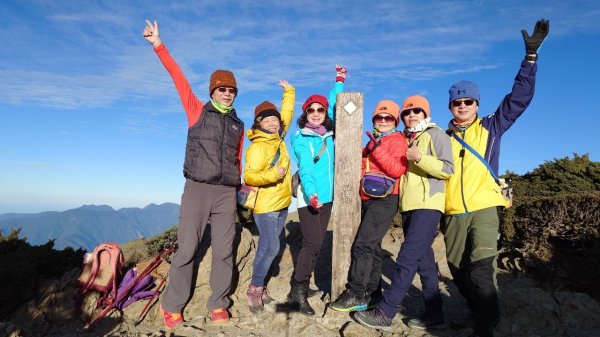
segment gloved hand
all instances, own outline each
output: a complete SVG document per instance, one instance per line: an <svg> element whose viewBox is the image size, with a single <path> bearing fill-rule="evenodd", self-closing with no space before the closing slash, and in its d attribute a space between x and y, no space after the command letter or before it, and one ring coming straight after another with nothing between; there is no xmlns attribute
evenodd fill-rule
<svg viewBox="0 0 600 337"><path fill-rule="evenodd" d="M344 82L347 74L347 69L340 65L336 65L336 82Z"/></svg>
<svg viewBox="0 0 600 337"><path fill-rule="evenodd" d="M378 145L379 141L374 137L370 131L366 131L365 134L370 138L370 142L366 144L366 149L369 153L373 151L376 145Z"/></svg>
<svg viewBox="0 0 600 337"><path fill-rule="evenodd" d="M537 54L538 50L544 41L549 32L549 20L541 19L536 22L534 30L530 37L525 29L521 31L525 45L527 54Z"/></svg>
<svg viewBox="0 0 600 337"><path fill-rule="evenodd" d="M317 194L313 194L310 198L309 200L311 207L312 207L316 210L317 210L323 206L323 204L319 202L318 196Z"/></svg>

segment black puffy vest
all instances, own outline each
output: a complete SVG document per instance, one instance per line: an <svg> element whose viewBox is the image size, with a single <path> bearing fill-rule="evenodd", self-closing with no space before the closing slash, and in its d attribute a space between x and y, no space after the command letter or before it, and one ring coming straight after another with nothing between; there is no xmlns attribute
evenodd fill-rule
<svg viewBox="0 0 600 337"><path fill-rule="evenodd" d="M229 186L236 186L240 184L240 164L238 158L238 149L245 125L237 116L235 110L223 115L209 102L203 108L200 118L188 131L184 168L184 176L195 181L209 184Z"/></svg>

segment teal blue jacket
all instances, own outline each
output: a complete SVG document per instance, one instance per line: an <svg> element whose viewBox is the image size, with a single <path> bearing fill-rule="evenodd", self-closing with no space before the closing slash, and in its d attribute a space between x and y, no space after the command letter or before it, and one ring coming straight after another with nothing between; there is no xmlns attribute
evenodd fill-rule
<svg viewBox="0 0 600 337"><path fill-rule="evenodd" d="M292 154L298 166L299 175L301 183L298 190L297 203L298 208L309 206L309 197L316 193L320 202L324 204L333 201L334 185L334 147L333 132L329 131L322 136L309 129L304 128L296 132L291 138ZM336 97L338 93L343 91L344 86L344 82L336 82L333 88L330 92L328 101L329 107L327 112L330 119L335 120L335 111ZM326 149L316 164L312 159L319 153L324 142L326 145Z"/></svg>

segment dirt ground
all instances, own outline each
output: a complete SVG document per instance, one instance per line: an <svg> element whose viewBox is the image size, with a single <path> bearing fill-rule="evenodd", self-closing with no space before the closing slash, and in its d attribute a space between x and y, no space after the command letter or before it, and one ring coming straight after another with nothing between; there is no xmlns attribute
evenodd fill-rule
<svg viewBox="0 0 600 337"><path fill-rule="evenodd" d="M91 330L84 329L82 321L65 314L69 309L72 291L66 274L63 286L55 285L59 289L46 298L37 300L22 308L10 322L0 323L0 336L64 336L68 337L83 336L250 336L294 336L298 337L329 336L467 336L473 331L469 328L430 332L408 328L405 324L406 319L418 316L423 310L419 280L417 276L403 303L403 310L395 317L392 331L385 333L363 327L354 321L349 314L333 311L327 307L331 282L331 256L332 232L328 231L311 284L316 294L308 300L318 314L312 317L304 316L284 304L290 288L289 283L293 273L293 262L300 246L300 235L296 213L292 213L286 225L283 250L276 260L272 278L268 282L270 293L277 301L266 306L264 312L258 315L252 314L247 308L245 294L251 275L251 267L258 238L253 228L238 228L234 289L231 297L233 304L230 310L232 318L226 325L213 325L204 304L210 293L209 279L211 252L203 239L205 248L200 254L199 268L194 293L184 311L185 323L171 332L164 329L156 302L139 324L135 324L146 301L136 302L121 313L116 311L104 319ZM451 276L446 263L443 237L438 235L433 246L440 273L440 288L444 303L445 317L448 321L465 318L468 314L464 301L451 281ZM401 244L401 228L391 228L383 242L385 254L382 279L384 289L389 286L395 263L395 259ZM527 289L534 286L534 282L515 273L499 273L498 278L501 295L503 289ZM123 246L125 254L135 254L146 248L139 242L134 242ZM528 333L499 334L497 336L528 336ZM504 330L519 331L520 327L509 327ZM70 276L75 279L76 273Z"/></svg>

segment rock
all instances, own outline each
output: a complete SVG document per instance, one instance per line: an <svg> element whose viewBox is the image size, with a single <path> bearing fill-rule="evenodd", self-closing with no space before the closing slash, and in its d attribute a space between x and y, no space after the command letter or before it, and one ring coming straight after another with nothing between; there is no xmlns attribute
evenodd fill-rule
<svg viewBox="0 0 600 337"><path fill-rule="evenodd" d="M353 321L349 322L340 329L342 337L378 337L383 336L383 333L374 329L369 328L365 327L358 323Z"/></svg>
<svg viewBox="0 0 600 337"><path fill-rule="evenodd" d="M561 292L553 294L538 288L519 288L515 289L507 289L501 296L502 316L497 330L505 336L555 336L559 335L568 336L597 336L600 326L598 319L600 315L600 305L588 295L580 293L571 293Z"/></svg>
<svg viewBox="0 0 600 337"><path fill-rule="evenodd" d="M13 337L19 337L23 336L20 328L9 322L1 322L0 325L0 332L2 336Z"/></svg>

